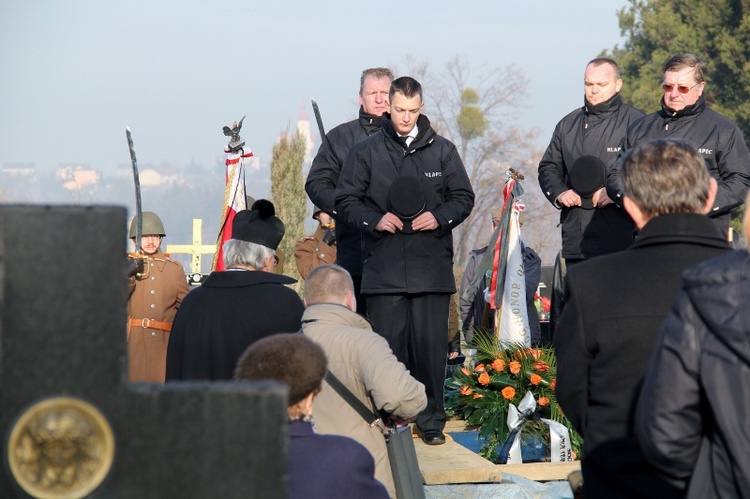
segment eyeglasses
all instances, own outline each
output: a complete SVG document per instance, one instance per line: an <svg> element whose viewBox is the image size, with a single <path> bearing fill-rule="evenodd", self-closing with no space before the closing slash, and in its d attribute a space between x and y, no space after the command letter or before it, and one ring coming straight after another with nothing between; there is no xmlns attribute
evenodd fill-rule
<svg viewBox="0 0 750 499"><path fill-rule="evenodd" d="M700 82L690 87L685 86L681 85L677 85L677 89L680 94L687 94L691 90L700 84ZM667 93L671 93L676 86L673 84L668 84L666 83L662 85L663 90Z"/></svg>

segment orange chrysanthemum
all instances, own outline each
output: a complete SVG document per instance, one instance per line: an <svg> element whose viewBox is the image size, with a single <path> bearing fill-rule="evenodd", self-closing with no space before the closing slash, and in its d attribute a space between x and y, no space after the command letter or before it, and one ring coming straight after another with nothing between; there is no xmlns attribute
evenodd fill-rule
<svg viewBox="0 0 750 499"><path fill-rule="evenodd" d="M502 359L498 358L493 361L493 362L491 366L493 370L497 371L499 372L504 370L506 366L505 361Z"/></svg>
<svg viewBox="0 0 750 499"><path fill-rule="evenodd" d="M509 364L509 369L512 374L517 374L520 372L521 368L521 363L517 361L511 361Z"/></svg>
<svg viewBox="0 0 750 499"><path fill-rule="evenodd" d="M516 391L513 387L508 386L503 389L501 393L502 393L503 397L507 399L507 400L511 400L515 397Z"/></svg>
<svg viewBox="0 0 750 499"><path fill-rule="evenodd" d="M549 365L543 362L539 361L534 363L534 370L535 370L539 372L548 372L550 369Z"/></svg>
<svg viewBox="0 0 750 499"><path fill-rule="evenodd" d="M474 369L475 372L483 372L485 371L485 367L484 364L478 364Z"/></svg>
<svg viewBox="0 0 750 499"><path fill-rule="evenodd" d="M538 405L543 407L548 405L550 402L548 397L539 397L539 398L537 401Z"/></svg>
<svg viewBox="0 0 750 499"><path fill-rule="evenodd" d="M487 385L490 383L491 379L488 373L487 372L483 372L479 375L478 380L478 382L483 385Z"/></svg>
<svg viewBox="0 0 750 499"><path fill-rule="evenodd" d="M460 395L467 396L472 394L473 392L473 390L467 385L463 385L460 389Z"/></svg>
<svg viewBox="0 0 750 499"><path fill-rule="evenodd" d="M535 386L539 385L542 381L542 377L536 374L531 374L530 379L531 384Z"/></svg>

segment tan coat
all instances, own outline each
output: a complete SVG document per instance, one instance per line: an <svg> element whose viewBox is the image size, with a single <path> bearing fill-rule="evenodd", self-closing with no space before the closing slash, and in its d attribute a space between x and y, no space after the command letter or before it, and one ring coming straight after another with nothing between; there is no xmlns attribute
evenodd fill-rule
<svg viewBox="0 0 750 499"><path fill-rule="evenodd" d="M171 259L160 251L147 258L147 274L141 278L131 277L129 281L130 298L128 304L128 325L129 377L131 381L148 382L165 382L166 356L170 332L154 328L145 329L140 326L130 326L130 319L148 319L171 324L182 300L189 290L184 269L180 263Z"/></svg>
<svg viewBox="0 0 750 499"><path fill-rule="evenodd" d="M329 362L329 370L361 400L371 409L377 408L403 418L414 418L426 405L425 387L410 375L403 364L396 359L384 338L372 331L370 324L362 317L341 305L322 303L309 306L302 317L304 334L323 347ZM325 382L323 388L316 398L313 409L316 428L319 433L344 435L354 439L366 447L372 454L376 464L375 477L385 485L391 496L395 498L395 488L383 435L378 428L370 428L363 418Z"/></svg>
<svg viewBox="0 0 750 499"><path fill-rule="evenodd" d="M336 262L337 248L322 242L326 229L319 225L317 229L313 235L302 238L296 244L294 252L298 271L301 277L305 279L311 270L318 265L327 264L332 264Z"/></svg>

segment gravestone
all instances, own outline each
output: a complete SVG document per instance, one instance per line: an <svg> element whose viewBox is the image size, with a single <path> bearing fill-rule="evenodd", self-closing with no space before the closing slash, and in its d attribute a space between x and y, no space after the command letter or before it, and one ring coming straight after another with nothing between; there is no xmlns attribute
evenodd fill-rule
<svg viewBox="0 0 750 499"><path fill-rule="evenodd" d="M62 207L0 206L0 435L1 447L0 492L1 498L50 497L162 498L285 497L287 388L274 382L249 382L134 384L127 382L126 325L127 280L125 275L126 209L114 207Z"/></svg>

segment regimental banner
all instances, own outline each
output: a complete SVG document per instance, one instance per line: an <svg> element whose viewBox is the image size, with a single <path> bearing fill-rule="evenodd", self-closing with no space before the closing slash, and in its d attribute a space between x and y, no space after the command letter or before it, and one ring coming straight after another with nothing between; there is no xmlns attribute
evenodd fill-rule
<svg viewBox="0 0 750 499"><path fill-rule="evenodd" d="M226 148L227 157L226 162L226 184L219 233L217 239L217 248L211 270L225 270L223 259L223 243L232 238L232 223L236 213L248 208L246 199L244 159L253 156L253 151L241 149L235 153Z"/></svg>

